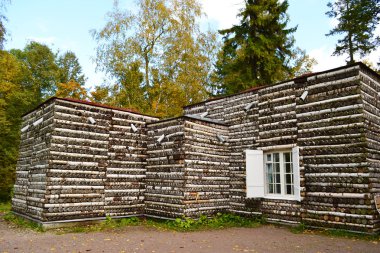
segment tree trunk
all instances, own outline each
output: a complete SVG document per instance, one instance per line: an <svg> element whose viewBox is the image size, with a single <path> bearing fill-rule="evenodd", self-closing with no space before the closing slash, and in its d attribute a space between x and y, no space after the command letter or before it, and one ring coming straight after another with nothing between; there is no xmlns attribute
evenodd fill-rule
<svg viewBox="0 0 380 253"><path fill-rule="evenodd" d="M149 58L147 54L147 52L144 56L145 64L145 77L146 87L150 87L149 76Z"/></svg>
<svg viewBox="0 0 380 253"><path fill-rule="evenodd" d="M350 59L348 63L351 64L355 63L354 58L354 53L352 40L352 36L353 36L351 31L348 31L348 35L349 49L349 55ZM350 10L349 1L346 1L346 7L348 12L352 11ZM350 23L350 20L347 21ZM351 24L350 27L352 27Z"/></svg>

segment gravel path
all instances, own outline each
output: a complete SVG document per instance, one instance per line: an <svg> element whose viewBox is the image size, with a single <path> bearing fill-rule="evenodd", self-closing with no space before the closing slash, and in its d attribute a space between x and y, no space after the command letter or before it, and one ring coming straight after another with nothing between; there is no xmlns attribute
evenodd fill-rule
<svg viewBox="0 0 380 253"><path fill-rule="evenodd" d="M257 228L236 228L221 230L194 232L185 233L169 231L161 231L144 227L127 227L112 231L56 235L53 231L42 233L14 228L0 219L0 253L7 252L33 252L37 253L48 252L88 252L92 253L103 252L138 252L169 253L173 252L184 253L208 252L212 253L233 252L271 252L286 253L311 252L315 253L330 252L356 252L361 253L380 252L380 241L367 241L332 237L310 234L293 234L288 229L271 226L264 226Z"/></svg>

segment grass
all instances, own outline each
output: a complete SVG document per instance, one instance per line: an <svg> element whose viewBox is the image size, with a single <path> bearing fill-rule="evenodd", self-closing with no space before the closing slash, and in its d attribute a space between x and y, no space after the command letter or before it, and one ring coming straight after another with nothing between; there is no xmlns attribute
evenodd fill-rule
<svg viewBox="0 0 380 253"><path fill-rule="evenodd" d="M184 232L221 229L235 227L248 227L253 228L267 223L265 217L247 218L232 214L223 214L219 213L209 218L203 215L199 219L183 218L178 218L174 220L166 220L150 218L142 218L134 217L117 219L113 219L109 216L106 217L106 220L96 224L88 225L83 225L63 228L51 229L58 234L71 233L85 233L110 230L119 229L130 226L141 226L150 227L162 230L171 230ZM352 232L344 230L330 229L319 229L309 228L303 223L301 223L297 226L289 228L290 231L296 234L313 234L344 238L372 241L380 241L380 234L371 235ZM4 213L2 218L8 222L12 223L18 227L21 228L29 229L40 232L44 232L46 230L39 224L15 215L10 212L11 207L10 203L0 203L0 213Z"/></svg>
<svg viewBox="0 0 380 253"><path fill-rule="evenodd" d="M289 228L291 232L297 234L312 234L323 235L331 237L343 238L354 239L370 241L379 241L380 239L380 234L367 234L354 232L345 230L337 229L312 228L306 227L308 226L303 223L301 223L297 226Z"/></svg>
<svg viewBox="0 0 380 253"><path fill-rule="evenodd" d="M31 221L15 215L11 212L11 205L10 201L5 203L0 203L0 215L2 215L2 217L1 218L10 223L14 224L16 227L29 229L40 232L44 232L45 231L43 227L39 224L35 222Z"/></svg>
<svg viewBox="0 0 380 253"><path fill-rule="evenodd" d="M20 228L24 228L33 230L39 232L44 232L45 230L42 226L42 225L33 221L28 220L21 217L17 216L10 212L7 212L3 217L4 220L13 224Z"/></svg>
<svg viewBox="0 0 380 253"><path fill-rule="evenodd" d="M10 202L2 203L0 201L0 213L6 213L10 212L11 208L11 204Z"/></svg>
<svg viewBox="0 0 380 253"><path fill-rule="evenodd" d="M230 214L223 214L219 213L214 216L209 218L203 215L199 219L183 218L179 218L172 220L165 221L158 219L146 219L145 223L148 226L163 229L179 231L185 232L188 231L194 231L214 229L221 229L233 227L257 227L262 224L262 220L257 218L247 218L236 215Z"/></svg>
<svg viewBox="0 0 380 253"><path fill-rule="evenodd" d="M139 218L135 217L118 219L113 219L108 216L105 221L93 225L69 227L56 229L56 233L77 233L102 231L107 230L118 229L129 226L140 226L151 227L163 230L170 230L186 232L187 231L196 231L212 229L221 229L231 227L256 227L260 225L260 220L256 219L240 217L240 216L229 214L218 214L210 218L202 215L198 220L187 218L178 218L174 220L166 220L150 218Z"/></svg>
<svg viewBox="0 0 380 253"><path fill-rule="evenodd" d="M352 239L356 239L372 241L379 241L380 239L380 234L366 234L351 232L346 230L334 229L322 229L324 230L320 230L320 233L327 236L334 237L342 237Z"/></svg>
<svg viewBox="0 0 380 253"><path fill-rule="evenodd" d="M69 233L85 233L103 231L107 230L118 229L129 226L133 226L142 225L142 221L140 218L136 217L125 218L117 219L113 219L109 216L107 216L105 221L96 224L81 226L77 226L61 228L53 229L56 233L60 234Z"/></svg>

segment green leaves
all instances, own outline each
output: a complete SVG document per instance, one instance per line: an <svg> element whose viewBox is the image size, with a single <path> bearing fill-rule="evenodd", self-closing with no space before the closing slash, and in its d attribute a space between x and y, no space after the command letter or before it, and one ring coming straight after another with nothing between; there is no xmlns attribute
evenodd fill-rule
<svg viewBox="0 0 380 253"><path fill-rule="evenodd" d="M5 51L0 51L0 80L0 179L0 202L9 200L15 177L15 167L18 153L19 133L21 121L21 115L28 110L32 100L29 91L29 87L23 85L26 71L25 66L13 55Z"/></svg>
<svg viewBox="0 0 380 253"><path fill-rule="evenodd" d="M337 0L334 2L329 2L327 6L331 9L325 14L331 18L337 19L338 23L326 36L343 35L343 37L338 40L333 55L339 55L348 54L347 63L352 63L356 62L354 58L357 53L362 57L373 51L376 47L380 45L380 38L374 34L376 28L380 20L380 2L377 0Z"/></svg>
<svg viewBox="0 0 380 253"><path fill-rule="evenodd" d="M309 71L313 63L308 57L304 57L304 52L294 47L294 39L292 34L296 31L297 27L288 28L288 23L289 19L286 13L288 6L288 1L268 0L245 0L245 7L238 16L241 18L240 24L224 30L219 31L223 38L224 45L219 55L216 67L217 68L215 78L220 85L218 93L231 94L256 86L272 84L294 76L297 72Z"/></svg>
<svg viewBox="0 0 380 253"><path fill-rule="evenodd" d="M82 72L82 68L79 63L78 59L74 53L70 51L66 51L63 55L58 57L57 61L58 69L58 81L61 83L67 83L71 81L74 81L82 86L85 85L86 79L86 78Z"/></svg>
<svg viewBox="0 0 380 253"><path fill-rule="evenodd" d="M190 103L200 102L208 97L208 89L211 78L217 45L215 33L209 31L205 33L201 32L199 26L199 20L202 14L200 2L193 0L138 0L137 5L137 13L133 13L119 9L117 4L112 12L107 15L109 19L106 25L102 30L93 32L94 39L98 42L97 55L97 67L107 72L111 79L117 82L108 88L111 94L109 100L112 105L129 107L137 109L143 112L163 117L174 116L182 113L182 107Z"/></svg>
<svg viewBox="0 0 380 253"><path fill-rule="evenodd" d="M87 93L83 86L85 79L81 72L81 68L74 53L69 52L58 58L57 54L45 45L35 42L30 42L21 50L0 51L0 156L0 196L0 202L9 200L15 177L15 171L18 153L20 135L21 115L30 110L48 98L54 95L84 99ZM83 83L81 84L71 79L76 79Z"/></svg>

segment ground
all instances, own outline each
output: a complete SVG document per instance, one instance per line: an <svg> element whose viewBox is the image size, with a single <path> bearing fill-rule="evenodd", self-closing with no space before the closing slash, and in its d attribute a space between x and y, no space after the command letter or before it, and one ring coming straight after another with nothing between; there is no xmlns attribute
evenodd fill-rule
<svg viewBox="0 0 380 253"><path fill-rule="evenodd" d="M34 252L38 253L47 252L119 252L161 252L168 253L173 252L184 253L189 252L193 253L202 252L218 253L227 252L308 252L320 253L337 252L380 252L380 241L376 240L371 241L355 239L349 239L338 237L330 237L322 235L309 233L305 234L294 234L288 228L266 225L255 228L234 228L193 232L178 232L158 229L141 226L133 226L99 232L58 234L55 230L42 233L26 229L20 229L0 218L0 253L7 252Z"/></svg>

